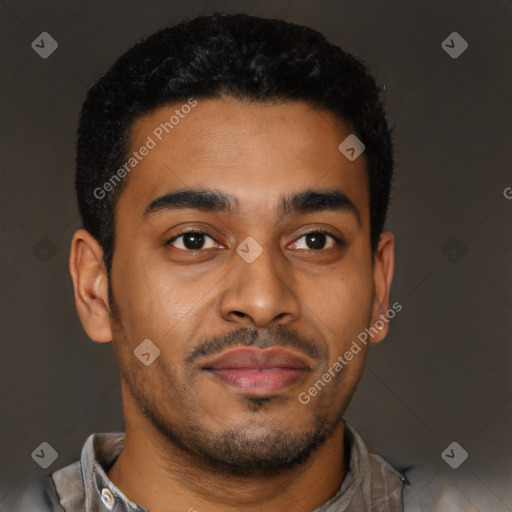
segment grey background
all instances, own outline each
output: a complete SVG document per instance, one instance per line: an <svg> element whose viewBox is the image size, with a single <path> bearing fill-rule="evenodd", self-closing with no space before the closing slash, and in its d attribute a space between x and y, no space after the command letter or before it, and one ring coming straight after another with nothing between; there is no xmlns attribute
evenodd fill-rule
<svg viewBox="0 0 512 512"><path fill-rule="evenodd" d="M444 482L459 491L469 510L512 511L512 346L512 200L507 200L503 191L512 185L512 1L310 1L294 0L252 1L195 0L187 2L151 1L5 1L0 2L1 185L0 189L1 267L0 281L2 352L0 359L0 503L8 503L33 478L76 460L89 433L123 430L119 377L111 344L96 344L84 334L75 310L67 261L72 233L80 227L73 190L75 129L79 110L88 86L131 44L158 29L194 15L216 11L243 12L308 24L365 62L385 91L386 106L394 137L397 162L395 184L387 226L397 236L396 263L391 300L404 306L392 322L388 339L371 349L367 367L347 416L371 449L399 468L419 464L423 469L415 478L426 494L435 482ZM453 440L461 444L470 456L458 469L453 470L441 459L441 453ZM30 455L43 440L51 444L60 455L48 470L40 469ZM51 34L60 46L48 59L42 59L30 45L43 30ZM470 44L458 59L452 59L440 45L455 30Z"/></svg>

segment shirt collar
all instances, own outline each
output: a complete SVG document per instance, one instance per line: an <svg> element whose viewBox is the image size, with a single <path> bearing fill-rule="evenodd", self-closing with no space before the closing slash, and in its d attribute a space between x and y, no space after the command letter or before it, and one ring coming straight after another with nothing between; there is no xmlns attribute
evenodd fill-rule
<svg viewBox="0 0 512 512"><path fill-rule="evenodd" d="M85 511L90 512L98 510L108 510L114 512L149 512L144 508L130 501L111 481L106 474L121 453L124 445L125 433L119 432L117 433L101 433L91 434L86 441L83 448L81 458L82 472L84 481Z"/></svg>

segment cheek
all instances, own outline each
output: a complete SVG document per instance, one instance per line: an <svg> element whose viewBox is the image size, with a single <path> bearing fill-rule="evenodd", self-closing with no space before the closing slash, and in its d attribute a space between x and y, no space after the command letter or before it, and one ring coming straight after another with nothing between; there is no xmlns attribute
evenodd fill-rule
<svg viewBox="0 0 512 512"><path fill-rule="evenodd" d="M370 315L373 292L373 283L367 274L354 271L349 272L341 270L337 271L333 271L321 277L317 276L313 281L304 282L300 298L306 304L305 314L310 313L319 321L329 328L331 337L334 334L340 335L344 338L358 332L366 327Z"/></svg>
<svg viewBox="0 0 512 512"><path fill-rule="evenodd" d="M170 264L153 262L138 266L132 264L123 271L126 276L113 291L121 312L125 335L134 346L149 337L157 346L172 347L175 358L185 354L199 327L205 316L205 308L209 308L219 289L215 286L220 277L214 272L195 279L184 277L179 268L173 268Z"/></svg>

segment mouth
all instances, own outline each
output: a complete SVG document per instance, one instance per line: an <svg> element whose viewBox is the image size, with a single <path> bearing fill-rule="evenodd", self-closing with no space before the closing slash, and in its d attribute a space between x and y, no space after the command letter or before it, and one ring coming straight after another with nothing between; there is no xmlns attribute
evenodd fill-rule
<svg viewBox="0 0 512 512"><path fill-rule="evenodd" d="M265 396L278 393L298 383L311 369L308 360L280 347L273 347L262 350L254 347L247 347L230 350L215 358L202 366L202 370L207 372L217 380L239 391L256 396Z"/></svg>

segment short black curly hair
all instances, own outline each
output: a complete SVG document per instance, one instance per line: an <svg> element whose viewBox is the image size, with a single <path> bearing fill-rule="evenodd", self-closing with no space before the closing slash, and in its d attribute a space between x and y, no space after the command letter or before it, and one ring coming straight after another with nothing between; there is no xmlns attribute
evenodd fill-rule
<svg viewBox="0 0 512 512"><path fill-rule="evenodd" d="M340 117L366 146L364 154L369 180L371 245L372 259L375 254L384 225L388 207L394 163L391 135L379 95L381 91L363 63L326 40L322 34L308 27L274 19L266 19L248 15L216 13L197 17L163 29L137 43L124 53L90 89L81 109L78 129L75 186L83 227L95 237L103 249L106 269L110 273L115 242L114 219L117 200L127 182L126 178L101 200L92 192L106 183L128 158L131 126L139 117L167 104L183 101L191 97L199 99L219 98L226 95L249 102L288 101L293 100L309 102L312 106L329 111Z"/></svg>

